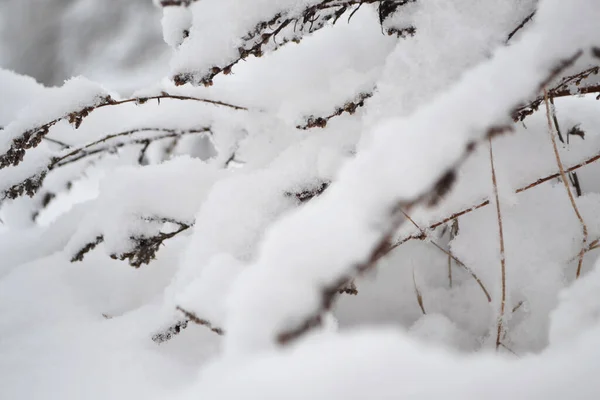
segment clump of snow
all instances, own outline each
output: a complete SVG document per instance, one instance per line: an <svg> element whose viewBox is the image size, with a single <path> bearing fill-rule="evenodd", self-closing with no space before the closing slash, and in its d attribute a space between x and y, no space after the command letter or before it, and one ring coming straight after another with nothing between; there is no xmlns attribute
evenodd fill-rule
<svg viewBox="0 0 600 400"><path fill-rule="evenodd" d="M164 7L163 10L162 26L163 30L163 36L166 43L171 47L175 48L181 44L185 38L186 32L189 34L190 27L192 26L192 15L188 7L175 6L173 7Z"/></svg>
<svg viewBox="0 0 600 400"><path fill-rule="evenodd" d="M17 117L20 110L25 107L36 98L41 95L45 88L30 77L24 76L8 70L0 69L0 85L2 88L2 96L0 106L0 127L4 127Z"/></svg>
<svg viewBox="0 0 600 400"><path fill-rule="evenodd" d="M560 293L558 307L552 312L549 336L551 345L565 345L572 342L589 330L599 325L600 321L600 292L599 288L600 282L600 270L597 262L594 269Z"/></svg>

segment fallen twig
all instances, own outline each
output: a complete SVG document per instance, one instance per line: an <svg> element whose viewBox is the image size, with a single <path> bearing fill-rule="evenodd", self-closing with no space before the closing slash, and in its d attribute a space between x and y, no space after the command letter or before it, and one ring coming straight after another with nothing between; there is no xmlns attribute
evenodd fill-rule
<svg viewBox="0 0 600 400"><path fill-rule="evenodd" d="M559 169L560 175L572 207L581 225L583 237L576 274L576 279L580 277L588 234L588 229L577 206L566 175L554 136L552 125L552 121L547 92L544 89L544 98L549 132L552 143L557 165Z"/></svg>

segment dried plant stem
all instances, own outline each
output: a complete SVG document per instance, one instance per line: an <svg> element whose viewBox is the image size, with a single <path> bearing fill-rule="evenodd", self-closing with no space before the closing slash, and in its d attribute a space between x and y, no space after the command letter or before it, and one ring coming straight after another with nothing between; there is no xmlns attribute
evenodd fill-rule
<svg viewBox="0 0 600 400"><path fill-rule="evenodd" d="M588 237L588 229L577 206L567 178L566 173L561 160L553 130L552 119L548 97L547 91L544 89L544 99L549 132L558 168L560 172L560 176L564 185L572 207L581 225L583 236L581 249L580 251L578 265L576 273L576 279L579 278L581 271L585 249Z"/></svg>
<svg viewBox="0 0 600 400"><path fill-rule="evenodd" d="M531 21L531 20L534 16L536 12L534 11L533 11L523 19L523 21L512 31L508 34L506 41L507 44L517 32L521 30L527 23Z"/></svg>
<svg viewBox="0 0 600 400"><path fill-rule="evenodd" d="M449 288L452 288L453 283L452 278L452 257L448 256L448 272Z"/></svg>
<svg viewBox="0 0 600 400"><path fill-rule="evenodd" d="M417 302L424 316L427 314L424 306L422 294L416 282L415 272L413 268L413 274L412 274L415 293L417 300Z"/></svg>
<svg viewBox="0 0 600 400"><path fill-rule="evenodd" d="M455 213L439 221L432 223L426 228L430 231L459 217L489 205L490 203L489 198L477 204L471 206ZM538 179L516 190L515 193L521 193L527 190L531 189L560 176L560 171ZM600 152L566 169L565 172L572 172L600 160ZM422 240L425 238L421 232L403 237L391 246L390 251L410 240L417 239Z"/></svg>
<svg viewBox="0 0 600 400"><path fill-rule="evenodd" d="M225 331L221 328L213 326L209 321L200 318L193 313L177 305L176 309L182 313L187 319L199 325L207 327L210 330L218 335L224 335Z"/></svg>
<svg viewBox="0 0 600 400"><path fill-rule="evenodd" d="M450 238L451 242L458 233L459 227L458 223L458 219L454 219L451 226L449 234ZM449 286L451 289L453 285L452 268L452 258L449 254L448 259L448 272Z"/></svg>
<svg viewBox="0 0 600 400"><path fill-rule="evenodd" d="M494 196L496 205L496 211L498 224L499 234L500 259L501 267L501 300L499 317L498 318L497 329L496 350L502 345L501 338L503 327L503 321L505 312L506 298L506 267L505 250L503 228L502 218L500 206L497 182L496 174L493 155L492 139L490 137L489 142L490 161Z"/></svg>
<svg viewBox="0 0 600 400"><path fill-rule="evenodd" d="M191 134L211 134L210 127L203 127L195 129L183 130L163 128L142 127L114 134L108 135L100 139L87 144L58 157L52 159L47 168L50 170L96 154L106 152L113 149L133 144L145 144L154 141L172 138L177 138ZM110 146L89 150L87 150L93 147L119 137L130 136L136 133L142 133L145 132L161 132L162 134L154 137L140 138L135 138L128 142L120 142Z"/></svg>
<svg viewBox="0 0 600 400"><path fill-rule="evenodd" d="M520 356L514 351L507 346L503 343L500 343L499 346L503 347L505 349L515 356L519 358Z"/></svg>
<svg viewBox="0 0 600 400"><path fill-rule="evenodd" d="M525 301L520 301L514 308L513 306L512 313L515 313L517 311L523 306L524 302Z"/></svg>
<svg viewBox="0 0 600 400"><path fill-rule="evenodd" d="M430 243L444 253L449 257L449 259L453 260L467 272L478 284L487 298L488 302L492 301L491 297L488 291L483 283L475 273L459 259L453 255L451 251L447 250L432 240L428 240L429 244ZM427 237L427 233L405 212L401 210L402 214L416 227L420 230L423 237Z"/></svg>

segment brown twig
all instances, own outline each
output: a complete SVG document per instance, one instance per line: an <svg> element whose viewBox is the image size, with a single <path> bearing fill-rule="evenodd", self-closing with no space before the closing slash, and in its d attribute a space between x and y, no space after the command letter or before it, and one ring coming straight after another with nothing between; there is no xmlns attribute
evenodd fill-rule
<svg viewBox="0 0 600 400"><path fill-rule="evenodd" d="M145 144L148 142L170 138L177 138L184 135L191 134L200 134L204 133L208 134L212 133L209 127L204 127L195 129L183 130L163 128L149 128L138 128L114 134L108 135L100 139L73 150L66 154L59 157L54 158L48 166L48 170L54 169L92 155L129 145L136 144ZM127 142L118 143L112 146L108 146L90 151L86 151L87 149L115 138L132 135L141 132L163 132L164 134L149 138L137 139Z"/></svg>
<svg viewBox="0 0 600 400"><path fill-rule="evenodd" d="M521 357L515 352L503 343L501 342L500 341L499 345L508 351L515 356L519 358Z"/></svg>
<svg viewBox="0 0 600 400"><path fill-rule="evenodd" d="M159 3L161 7L171 7L175 6L184 7L188 7L193 3L200 0L161 0L160 3Z"/></svg>
<svg viewBox="0 0 600 400"><path fill-rule="evenodd" d="M110 258L121 260L128 260L129 265L135 268L139 268L144 264L148 264L154 260L158 251L165 241L170 239L189 229L194 225L195 221L183 222L169 218L159 217L144 217L140 219L148 222L169 223L178 225L178 229L172 232L166 233L159 231L156 235L150 236L131 236L130 239L134 244L133 249L129 251L118 254L111 254ZM304 203L319 195L327 188L329 183L324 182L316 188L311 190L306 190L298 193L286 192L283 194L288 197L294 197L298 199L299 203ZM87 244L80 250L76 254L71 260L71 262L82 261L85 255L100 243L104 241L104 236L98 235L95 240ZM341 282L335 292L356 295L358 292L352 279L347 281Z"/></svg>
<svg viewBox="0 0 600 400"><path fill-rule="evenodd" d="M110 107L130 103L144 104L148 101L154 99L160 101L160 99L169 99L185 101L195 101L220 106L228 107L237 110L248 110L247 108L218 101L188 96L184 96L172 95L165 92L161 95L149 97L141 97L116 101L109 96L98 98L96 104L74 111L24 132L21 136L14 138L8 151L0 156L0 169L11 166L16 166L23 160L26 150L36 147L41 143L42 139L48 135L51 127L55 126L59 121L68 120L77 130L82 122L91 112L106 107Z"/></svg>
<svg viewBox="0 0 600 400"><path fill-rule="evenodd" d="M547 91L548 98L556 98L595 93L600 93L600 84L581 86L581 83L593 75L597 75L600 70L600 66L594 66L569 76L563 77L554 87ZM544 96L540 95L534 100L527 104L519 107L513 112L512 117L515 122L522 121L528 116L534 113L544 101ZM549 78L546 83L547 84L553 80Z"/></svg>
<svg viewBox="0 0 600 400"><path fill-rule="evenodd" d="M317 117L313 115L307 118L305 123L301 125L297 125L295 128L305 130L317 127L322 128L326 127L329 120L346 112L351 115L355 113L357 109L364 106L365 100L373 96L372 91L367 93L360 93L355 99L344 104L344 106L336 108L335 112L324 117Z"/></svg>
<svg viewBox="0 0 600 400"><path fill-rule="evenodd" d="M173 76L174 83L179 86L188 83L195 85L211 86L215 77L220 74L230 74L233 67L250 56L262 57L272 39L274 44L272 49L276 50L291 40L285 38L279 43L275 42L275 37L287 27L293 27L290 33L292 37L291 41L298 42L303 38L303 33L312 33L324 27L329 23L334 24L347 12L355 6L366 4L377 4L387 6L379 9L381 23L396 11L399 7L417 0L324 0L317 4L310 5L297 12L283 11L276 14L268 20L258 22L253 29L246 33L242 38L244 44L238 48L238 55L226 61L221 65L214 65L205 71L187 72L179 73ZM417 31L413 26L402 29L388 29L388 35L396 34L400 37L412 36Z"/></svg>
<svg viewBox="0 0 600 400"><path fill-rule="evenodd" d="M448 223L454 219L484 207L490 204L489 198L479 203L452 214L451 215L429 225L426 229L431 230L435 229L444 224ZM560 171L546 176L519 188L514 192L518 194L533 188L559 177L560 177ZM566 169L565 172L572 172L600 160L600 153L593 156ZM396 241L389 249L392 250L408 241L416 239L423 241L424 237L420 231L419 233L408 235Z"/></svg>
<svg viewBox="0 0 600 400"><path fill-rule="evenodd" d="M172 238L188 229L194 225L178 222L180 228L175 231L168 233L160 232L153 236L134 236L130 238L135 244L134 248L130 251L117 254L111 254L110 257L114 259L124 260L128 260L129 265L135 268L139 268L144 264L148 264L156 258L156 254L165 241Z"/></svg>
<svg viewBox="0 0 600 400"><path fill-rule="evenodd" d="M442 173L434 184L420 196L408 202L400 201L389 212L389 225L367 256L364 261L349 266L346 272L333 279L321 288L321 300L319 306L307 314L301 322L276 334L275 340L281 345L286 345L310 330L320 325L322 321L322 314L331 308L337 295L339 288L346 283L374 268L378 261L389 254L392 243L392 237L397 228L406 220L400 211L410 212L413 207L421 204L431 207L435 206L451 189L456 179L456 170L468 157L474 149L474 143L468 143L465 147L463 154L457 162ZM487 129L488 136L500 133L502 129L492 126Z"/></svg>
<svg viewBox="0 0 600 400"><path fill-rule="evenodd" d="M559 169L560 175L572 207L581 225L583 236L581 249L576 274L576 279L580 277L588 234L588 229L577 206L566 175L554 136L552 125L552 120L548 98L548 94L544 89L544 99L549 132L552 143L557 165Z"/></svg>
<svg viewBox="0 0 600 400"><path fill-rule="evenodd" d="M152 336L153 341L159 344L165 342L169 340L174 336L179 334L183 330L187 328L189 320L185 319L180 321L179 321L173 325L168 327L167 329Z"/></svg>
<svg viewBox="0 0 600 400"><path fill-rule="evenodd" d="M499 234L500 261L501 265L501 302L497 328L496 350L501 344L501 337L503 326L503 322L505 310L506 296L506 268L505 251L503 227L498 189L493 154L492 140L490 137L489 142L489 148L491 171L494 196L495 200Z"/></svg>
<svg viewBox="0 0 600 400"><path fill-rule="evenodd" d="M509 33L505 43L509 44L508 43L516 33L522 29L527 23L531 21L534 16L536 12L537 11L534 11L524 18L524 19L514 30Z"/></svg>
<svg viewBox="0 0 600 400"><path fill-rule="evenodd" d="M322 194L329 186L331 182L322 182L312 188L306 189L299 192L286 192L283 194L287 197L294 197L301 203L305 203Z"/></svg>
<svg viewBox="0 0 600 400"><path fill-rule="evenodd" d="M428 238L427 232L420 227L407 213L401 210L401 212L416 228L420 230L423 239L428 239L427 241L444 253L448 256L450 260L453 260L468 273L471 275L471 276L478 284L487 298L488 302L492 301L491 297L488 291L483 283L470 267L468 267L450 251L445 249L434 241Z"/></svg>
<svg viewBox="0 0 600 400"><path fill-rule="evenodd" d="M416 282L415 273L414 268L413 270L412 276L413 278L413 282L415 293L417 300L417 302L424 316L427 314L424 306L423 299L422 295Z"/></svg>
<svg viewBox="0 0 600 400"><path fill-rule="evenodd" d="M63 142L46 136L46 137L43 138L44 140L58 145L63 149L67 149L71 148L71 146Z"/></svg>
<svg viewBox="0 0 600 400"><path fill-rule="evenodd" d="M98 235L94 240L88 243L83 247L71 258L70 262L82 261L85 255L86 254L90 251L94 249L98 245L104 241L104 239L103 235Z"/></svg>
<svg viewBox="0 0 600 400"><path fill-rule="evenodd" d="M450 228L450 230L449 234L450 238L449 240L450 242L455 238L458 233L459 229L459 226L458 219L454 219ZM453 285L452 270L452 265L453 257L449 255L448 256L448 274L449 286L451 289Z"/></svg>
<svg viewBox="0 0 600 400"><path fill-rule="evenodd" d="M209 321L202 319L198 317L193 313L187 310L186 310L179 306L175 308L182 313L186 318L195 323L199 325L205 326L212 331L218 335L224 335L225 331L221 328L213 326Z"/></svg>
<svg viewBox="0 0 600 400"><path fill-rule="evenodd" d="M4 198L14 199L26 194L31 197L36 194L39 189L42 185L48 172L55 169L63 166L97 154L109 151L129 145L140 144L146 145L153 141L169 138L176 138L183 135L202 133L210 133L210 128L203 128L188 130L182 130L155 128L140 128L110 135L79 148L75 149L60 157L55 157L50 160L44 171L28 178L21 182L5 190L2 194ZM137 139L91 150L87 150L94 146L118 137L127 136L144 131L153 131L166 132L165 134L156 136L151 138Z"/></svg>
<svg viewBox="0 0 600 400"><path fill-rule="evenodd" d="M512 312L513 313L514 313L520 309L524 304L524 301L519 301L521 302L518 302L516 306L513 307Z"/></svg>

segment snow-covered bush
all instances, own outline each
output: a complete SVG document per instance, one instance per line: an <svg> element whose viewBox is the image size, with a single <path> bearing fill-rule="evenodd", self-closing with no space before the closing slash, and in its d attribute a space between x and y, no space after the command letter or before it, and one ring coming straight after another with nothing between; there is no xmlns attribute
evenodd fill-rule
<svg viewBox="0 0 600 400"><path fill-rule="evenodd" d="M29 78L0 69L0 180L2 231L0 246L0 391L1 398L255 398L259 399L412 398L592 398L600 392L594 373L598 364L600 326L596 250L600 245L600 185L596 184L600 154L600 2L589 0L155 0L163 10L163 39L172 49L171 72L164 80L125 97L79 76L58 87L44 87Z"/></svg>

